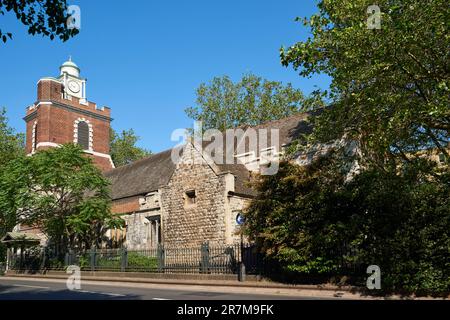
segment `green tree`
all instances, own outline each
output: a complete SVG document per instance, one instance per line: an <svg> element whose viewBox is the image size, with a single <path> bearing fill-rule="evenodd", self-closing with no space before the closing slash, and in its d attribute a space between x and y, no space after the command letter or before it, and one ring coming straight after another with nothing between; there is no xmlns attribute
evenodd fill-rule
<svg viewBox="0 0 450 320"><path fill-rule="evenodd" d="M24 154L24 135L16 133L13 128L8 125L8 120L6 114L6 109L2 108L0 111L0 168L5 165L10 161L15 158Z"/></svg>
<svg viewBox="0 0 450 320"><path fill-rule="evenodd" d="M110 208L109 183L99 170L77 145L68 144L58 148L54 148L36 153L33 157L22 157L10 162L2 173L0 183L0 211L12 220L10 225L21 223L39 228L45 232L54 245L58 246L61 252L76 244L82 247L98 246L105 232L108 228L121 225L122 220L111 215Z"/></svg>
<svg viewBox="0 0 450 320"><path fill-rule="evenodd" d="M0 109L0 176L8 163L17 158L24 155L24 135L16 133L13 128L9 127L5 108ZM7 214L7 212L0 212L0 238L4 236L9 231L14 227L15 219L13 216ZM6 251L5 247L0 242L0 261L4 261Z"/></svg>
<svg viewBox="0 0 450 320"><path fill-rule="evenodd" d="M368 0L346 0L340 1L324 0L318 2L319 13L303 20L310 28L312 36L306 40L281 49L281 59L284 66L292 65L304 78L320 72L332 77L331 90L327 95L333 107L317 119L313 139L321 141L327 141L343 136L360 141L365 160L383 169L394 166L400 161L408 161L416 151L424 149L438 149L449 159L448 149L450 122L450 73L449 10L444 10L448 3L443 0L382 0L377 2L381 12L381 29L371 29L367 27L367 20L372 17L366 11L373 2Z"/></svg>
<svg viewBox="0 0 450 320"><path fill-rule="evenodd" d="M203 128L206 129L214 128L222 131L226 129L244 125L257 125L266 121L279 119L290 115L299 111L304 100L304 95L300 90L293 88L291 84L284 85L280 82L272 81L267 80L252 74L245 74L239 82L235 83L227 76L217 77L213 78L208 84L202 83L197 90L196 106L186 108L185 111L188 116L194 120L203 121Z"/></svg>
<svg viewBox="0 0 450 320"><path fill-rule="evenodd" d="M281 164L278 175L262 177L254 184L260 193L248 209L246 233L261 243L263 250L286 270L295 274L336 274L348 272L347 263L367 266L373 264L380 265L382 272L382 288L388 291L445 294L450 292L450 196L448 152L450 118L448 10L443 10L445 1L384 0L376 2L381 10L381 29L367 28L367 9L373 2L364 0L318 1L319 13L303 20L311 29L312 37L281 50L281 62L287 66L291 65L305 78L317 73L326 73L332 80L330 91L316 92L316 97L323 97L331 104L313 119L314 130L303 148L343 139L355 141L361 152L355 155L361 166L359 173L348 179L348 164L355 159L345 152L344 148L335 148L325 157L319 157L307 166L300 167L288 162ZM447 165L439 165L422 155L439 151L447 161Z"/></svg>
<svg viewBox="0 0 450 320"><path fill-rule="evenodd" d="M112 159L116 167L122 166L143 158L151 154L151 151L136 146L136 144L139 140L139 137L135 133L133 129L123 130L120 134L116 133L112 128L111 130L110 152Z"/></svg>
<svg viewBox="0 0 450 320"><path fill-rule="evenodd" d="M14 0L0 0L0 15L3 15L8 12L12 12L22 24L28 27L28 33L32 35L41 34L48 37L52 40L56 37L59 37L62 41L66 41L71 37L79 33L79 30L75 28L69 29L67 26L67 21L70 15L67 11L67 0L28 0L24 1ZM12 39L12 33L0 29L0 39L6 43L8 39Z"/></svg>
<svg viewBox="0 0 450 320"><path fill-rule="evenodd" d="M280 265L285 275L291 275L290 280L306 276L323 276L324 281L338 275L351 276L355 283L365 287L365 268L370 265L379 265L382 273L382 289L386 292L396 292L447 295L450 291L450 179L449 172L441 174L437 180L422 179L422 172L433 169L427 161L419 160L417 164L405 164L401 175L374 169L366 170L346 183L344 175L338 173L339 157L330 156L318 160L308 166L300 166L287 162L283 162L277 175L260 177L255 184L259 193L246 212L246 234L260 244L263 251ZM424 166L420 171L417 166Z"/></svg>

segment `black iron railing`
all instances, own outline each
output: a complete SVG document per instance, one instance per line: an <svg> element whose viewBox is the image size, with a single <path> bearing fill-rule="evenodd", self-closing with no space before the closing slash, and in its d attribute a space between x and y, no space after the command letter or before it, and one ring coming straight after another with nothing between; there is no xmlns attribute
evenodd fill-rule
<svg viewBox="0 0 450 320"><path fill-rule="evenodd" d="M258 274L262 272L264 267L264 260L262 255L258 253L256 246L252 244L212 245L205 243L199 246L183 247L172 247L160 245L154 248L144 250L110 249L94 249L84 251L70 250L64 253L58 253L48 248L44 248L39 252L33 251L10 255L9 270L64 270L70 265L76 265L85 271L111 271L134 272L177 273L204 274L238 274L240 263L244 262L248 274Z"/></svg>

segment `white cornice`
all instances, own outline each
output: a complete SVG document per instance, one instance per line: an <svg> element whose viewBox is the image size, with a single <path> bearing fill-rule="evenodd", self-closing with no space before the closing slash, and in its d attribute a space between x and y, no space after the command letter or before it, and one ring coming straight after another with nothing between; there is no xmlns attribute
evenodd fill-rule
<svg viewBox="0 0 450 320"><path fill-rule="evenodd" d="M115 166L110 155L93 151L86 150L82 150L86 153L89 154L96 156L105 158L109 160L112 167L113 168L115 168ZM51 142L41 142L36 145L36 149L38 149L40 147L61 147L61 144L59 144ZM27 155L30 156L34 154L35 153L31 153Z"/></svg>
<svg viewBox="0 0 450 320"><path fill-rule="evenodd" d="M51 81L56 82L60 84L62 83L61 81L55 78L51 77L46 77L39 79L37 83L38 84L40 83L38 82L45 81Z"/></svg>
<svg viewBox="0 0 450 320"><path fill-rule="evenodd" d="M40 147L60 147L61 145L56 143L50 142L41 142L36 145L36 149L38 149Z"/></svg>

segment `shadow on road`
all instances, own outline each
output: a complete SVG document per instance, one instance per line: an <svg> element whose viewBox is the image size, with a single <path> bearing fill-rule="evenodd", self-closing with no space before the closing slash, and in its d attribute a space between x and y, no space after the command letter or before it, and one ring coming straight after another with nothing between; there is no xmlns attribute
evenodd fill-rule
<svg viewBox="0 0 450 320"><path fill-rule="evenodd" d="M92 292L80 290L80 291L75 290L73 291L66 289L51 289L29 288L18 286L4 285L0 285L0 300L131 300L138 300L142 297L133 294L121 295L97 292Z"/></svg>

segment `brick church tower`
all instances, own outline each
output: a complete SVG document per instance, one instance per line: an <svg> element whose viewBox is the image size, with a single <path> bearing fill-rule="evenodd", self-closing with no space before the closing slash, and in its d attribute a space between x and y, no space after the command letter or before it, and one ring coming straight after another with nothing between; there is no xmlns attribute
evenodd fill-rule
<svg viewBox="0 0 450 320"><path fill-rule="evenodd" d="M93 158L95 165L104 172L113 169L114 165L109 154L110 126L111 119L110 114L110 109L106 107L99 107L94 103L87 100L86 95L86 79L81 78L78 66L70 60L60 66L60 75L56 78L48 77L40 79L37 84L37 101L32 105L28 107L24 119L26 123L26 152L31 155L39 150L51 147L57 147L62 144L71 142L79 144L88 155Z"/></svg>

